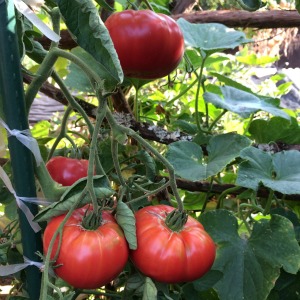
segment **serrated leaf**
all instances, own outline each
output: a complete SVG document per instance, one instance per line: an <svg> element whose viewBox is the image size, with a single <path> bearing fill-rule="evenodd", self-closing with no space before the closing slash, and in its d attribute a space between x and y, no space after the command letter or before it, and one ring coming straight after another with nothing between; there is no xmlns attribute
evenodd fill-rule
<svg viewBox="0 0 300 300"><path fill-rule="evenodd" d="M86 186L87 182L87 178L81 178L71 186L67 189L61 197L60 201L54 203L48 206L42 210L35 216L34 220L38 222L46 221L56 216L61 215L73 208L75 204L81 196L82 192ZM107 180L105 176L101 175L96 175L98 176L94 176L93 183L95 194L98 199L103 199L112 196L114 192L107 184ZM87 194L85 197L83 197L78 207L81 207L92 202L90 198Z"/></svg>
<svg viewBox="0 0 300 300"><path fill-rule="evenodd" d="M146 277L145 284L144 283L144 288L142 300L157 300L157 290L155 285L151 279L152 278Z"/></svg>
<svg viewBox="0 0 300 300"><path fill-rule="evenodd" d="M211 176L215 175L224 169L224 167L237 157L238 157L241 150L249 146L251 142L247 137L232 133L215 136L210 139L207 147L208 155L208 159L205 161L203 157L203 153L201 147L194 142L182 141L175 142L169 145L168 151L166 153L166 157L173 166L177 175L183 178L194 181L206 179Z"/></svg>
<svg viewBox="0 0 300 300"><path fill-rule="evenodd" d="M209 272L204 275L204 276L197 280L193 281L193 285L196 290L199 291L204 291L209 289L215 285L218 281L222 279L223 275L222 272L214 270L210 270Z"/></svg>
<svg viewBox="0 0 300 300"><path fill-rule="evenodd" d="M240 164L239 167L236 183L237 185L255 190L257 190L260 184L280 193L289 195L292 194L300 194L300 152L295 150L285 151L272 154L253 147L249 147L241 151L240 155L245 161Z"/></svg>
<svg viewBox="0 0 300 300"><path fill-rule="evenodd" d="M254 224L253 231L249 238L239 236L237 219L229 211L223 210L214 210L201 215L200 221L218 246L217 255L214 265L211 270L217 270L223 273L223 277L216 283L214 287L217 291L221 300L243 299L246 300L264 300L268 295L275 284L276 280L279 276L281 268L290 273L296 274L300 266L300 248L296 240L292 223L287 219L278 215L272 215L270 220L262 219Z"/></svg>
<svg viewBox="0 0 300 300"><path fill-rule="evenodd" d="M105 73L106 74L102 82L104 90L104 94L112 92L118 84L120 84L123 80L123 74L118 57L107 29L100 18L99 13L97 9L91 0L58 0L57 3L61 13L69 30L75 38L78 45L90 54L99 64Z"/></svg>
<svg viewBox="0 0 300 300"><path fill-rule="evenodd" d="M123 230L130 249L135 250L137 249L137 242L136 233L135 218L134 214L130 208L123 202L119 200L117 205L116 218L117 222L121 227Z"/></svg>
<svg viewBox="0 0 300 300"><path fill-rule="evenodd" d="M249 127L249 132L254 140L255 139L256 143L264 143L277 142L281 142L289 144L300 144L300 126L295 118L291 118L291 121L278 117L274 117L268 120L259 119L252 121Z"/></svg>
<svg viewBox="0 0 300 300"><path fill-rule="evenodd" d="M222 24L217 23L201 24L193 24L189 22L182 18L180 18L177 22L181 29L183 33L186 46L198 49L205 52L208 55L226 49L232 49L242 44L247 43L253 41L246 38L245 34L241 31L237 31L233 29L229 28Z"/></svg>
<svg viewBox="0 0 300 300"><path fill-rule="evenodd" d="M273 105L263 97L258 96L241 90L230 86L224 86L220 88L222 92L223 97L213 93L207 92L203 94L205 101L211 103L217 107L239 114L243 118L248 118L252 114L260 110L265 111L275 116L278 116L289 120L290 116L282 110Z"/></svg>

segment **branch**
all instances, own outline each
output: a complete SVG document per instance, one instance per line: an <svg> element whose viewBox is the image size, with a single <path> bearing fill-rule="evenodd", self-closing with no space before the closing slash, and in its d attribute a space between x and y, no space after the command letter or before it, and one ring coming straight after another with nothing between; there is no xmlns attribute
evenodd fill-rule
<svg viewBox="0 0 300 300"><path fill-rule="evenodd" d="M246 28L248 27L261 29L272 28L281 28L300 27L300 17L299 13L295 10L286 11L284 10L259 11L253 12L249 12L241 10L231 11L233 10L220 10L216 11L199 11L187 14L172 15L175 20L182 18L192 23L221 23L229 27L241 27Z"/></svg>
<svg viewBox="0 0 300 300"><path fill-rule="evenodd" d="M287 11L281 10L263 11L249 12L241 10L231 11L233 10L220 10L216 11L197 11L192 13L176 14L172 16L175 20L183 18L192 23L221 23L229 27L241 27L245 28L249 27L261 29L270 28L281 28L300 27L300 14L296 11ZM61 30L61 39L59 45L60 49L71 49L77 46L76 42L72 38L67 30ZM49 49L50 44L50 40L44 36L37 39L45 49Z"/></svg>
<svg viewBox="0 0 300 300"><path fill-rule="evenodd" d="M230 189L236 187L235 185L231 184L213 184L211 187L210 183L197 181L195 182L177 178L176 181L177 187L181 189L186 190L193 192L206 192L210 191L213 194L220 194L228 189ZM260 187L257 192L257 196L263 198L267 198L269 194L269 190L267 188L261 187ZM296 201L300 201L300 195L285 195L285 199L287 200ZM247 189L242 187L238 190L229 194L233 195L238 195L247 190ZM168 180L168 177L158 176L157 175L156 179L158 182L163 179ZM284 195L280 193L275 193L276 197L280 199L284 197Z"/></svg>
<svg viewBox="0 0 300 300"><path fill-rule="evenodd" d="M128 105L124 99L120 91L119 91L113 96L113 101L114 107L117 112L115 116L119 123L128 127L132 128L134 131L139 132L142 137L149 140L156 141L163 144L169 144L176 141L183 140L192 141L192 136L186 134L178 131L173 132L169 132L162 128L157 126L153 126L146 123L137 122L134 118ZM57 88L48 82L44 82L44 83L39 91L64 105L68 105L68 102L63 93ZM73 98L80 104L90 118L96 118L96 106L76 97ZM32 81L32 77L25 73L23 75L23 81L28 84Z"/></svg>

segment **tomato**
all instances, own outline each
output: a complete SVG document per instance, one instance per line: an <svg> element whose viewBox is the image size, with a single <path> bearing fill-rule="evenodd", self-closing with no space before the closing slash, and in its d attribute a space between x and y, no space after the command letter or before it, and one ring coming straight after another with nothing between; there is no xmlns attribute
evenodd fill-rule
<svg viewBox="0 0 300 300"><path fill-rule="evenodd" d="M189 216L187 222L179 232L173 231L167 226L165 222L167 214L175 209L166 205L157 205L155 206L148 206L143 208L136 212L137 242L137 250L132 250L130 254L131 259L134 264L142 273L151 278L160 282L167 283L176 283L192 281L200 277L210 270L215 258L216 252L216 247L212 239L197 220Z"/></svg>
<svg viewBox="0 0 300 300"><path fill-rule="evenodd" d="M128 259L129 252L127 243L123 232L112 215L107 211L103 211L102 216L102 224L95 230L86 230L81 224L87 208L85 207L75 210L64 226L63 229L61 246L56 261L57 266L54 270L56 274L68 283L76 288L85 289L91 289L98 288L110 282L119 275L125 266ZM43 241L44 253L47 253L53 235L66 215L62 215L53 218L48 224L44 232ZM53 258L57 249L59 239L57 237L50 257Z"/></svg>
<svg viewBox="0 0 300 300"><path fill-rule="evenodd" d="M57 182L65 186L70 186L74 183L79 179L87 176L88 168L88 160L82 159L80 160L72 158L58 156L52 158L47 162L46 166L52 178Z"/></svg>
<svg viewBox="0 0 300 300"><path fill-rule="evenodd" d="M113 14L106 20L105 24L109 32L119 58L125 76L143 79L156 79L167 75L177 67L183 57L184 51L184 40L182 32L176 22L170 17L166 15L147 10L133 11L135 10L126 10L121 12L117 12Z"/></svg>

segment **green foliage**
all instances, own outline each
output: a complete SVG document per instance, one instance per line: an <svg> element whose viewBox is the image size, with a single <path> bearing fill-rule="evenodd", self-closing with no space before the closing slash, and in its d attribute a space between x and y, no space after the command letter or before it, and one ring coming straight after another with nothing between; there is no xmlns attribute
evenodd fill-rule
<svg viewBox="0 0 300 300"><path fill-rule="evenodd" d="M170 161L174 168L177 175L183 178L194 181L202 180L218 174L220 172L231 162L237 157L238 157L241 150L250 145L250 140L246 137L229 133L231 134L217 135L211 138L207 146L208 156L204 161L201 147L195 143L191 142L183 141L176 142L171 144L166 154L166 158Z"/></svg>
<svg viewBox="0 0 300 300"><path fill-rule="evenodd" d="M260 184L261 184L273 190L287 195L296 194L300 194L300 186L296 182L300 180L300 165L294 162L299 161L300 157L299 151L289 150L291 151L283 151L278 153L272 154L263 151L253 147L249 147L241 151L240 155L245 161L240 164L236 184L255 190L257 190Z"/></svg>
<svg viewBox="0 0 300 300"><path fill-rule="evenodd" d="M104 24L99 17L99 12L118 10L135 7L141 9L147 8L147 2L116 1L113 8L104 1L46 0L47 9L59 8L62 19L58 25L69 30L78 45L60 57L47 69L45 63L55 49L48 51L35 39L40 35L29 21L18 15L18 35L24 73L38 81L43 68L52 75L51 84L57 83L67 98L72 114L61 117L56 115L49 121L43 120L31 126L31 133L38 142L43 159L47 161L50 154L92 159L97 174L79 180L58 197L54 190L49 207L40 207L35 219L43 224L51 218L88 203L106 210L107 201L116 201L115 206L109 207L125 235L130 249L138 248L134 212L146 205L169 204L180 209L184 207L187 213L200 220L217 245L217 257L212 269L201 278L194 281L171 285L156 282L140 273L129 260L126 267L110 285L97 290L84 292L114 299L121 298L130 300L143 299L205 300L258 299L296 299L300 292L299 280L300 256L300 206L295 199L299 199L300 157L299 151L292 150L280 151L300 144L299 112L281 108L279 97L288 92L291 82L281 84L284 75L277 74L256 85L250 80L257 67L263 68L275 62L279 58L253 54L245 44L252 42L243 31L234 30L221 24L192 24L182 18L177 21L184 35L186 47L185 56L178 68L167 77L156 80L125 79L114 47ZM17 228L0 228L0 238L9 238L10 243L0 247L0 264L17 263L22 257L15 247ZM206 9L230 8L238 5L252 12L271 1L221 1L199 1L199 7ZM1 181L0 192L0 212L13 222L18 216L15 198ZM60 291L63 299L74 299L74 290L60 279L55 279L56 290L50 298L55 300ZM170 14L169 2L165 0L149 1L155 11ZM37 181L43 189L51 187L53 182L48 176L44 182L36 171ZM79 107L69 99L73 94L87 102L87 107ZM43 272L44 291L54 288L47 280L48 272ZM132 103L139 103L135 120L127 111L134 108ZM237 54L226 54L222 51L238 48ZM46 10L40 15L51 20L51 14ZM10 160L3 167L11 175ZM23 282L18 273L15 280ZM299 12L300 3L296 0L296 6ZM5 148L5 159L10 159ZM51 266L51 262L45 261L45 266ZM271 151L263 144L270 144ZM8 143L5 136L2 143ZM98 104L102 108L97 112ZM126 103L126 114L123 109Z"/></svg>
<svg viewBox="0 0 300 300"><path fill-rule="evenodd" d="M253 299L262 300L266 298L274 286L274 283L279 276L281 266L286 271L293 274L298 272L300 265L300 248L296 240L292 223L287 219L278 215L272 215L271 220L263 219L255 223L252 232L249 237L244 235L240 236L238 232L238 224L236 219L230 212L223 210L216 210L201 215L200 220L203 225L213 238L218 245L218 256L211 270L217 270L223 273L223 277L214 286L218 292L220 299L224 300L228 299ZM231 286L234 281L234 288Z"/></svg>

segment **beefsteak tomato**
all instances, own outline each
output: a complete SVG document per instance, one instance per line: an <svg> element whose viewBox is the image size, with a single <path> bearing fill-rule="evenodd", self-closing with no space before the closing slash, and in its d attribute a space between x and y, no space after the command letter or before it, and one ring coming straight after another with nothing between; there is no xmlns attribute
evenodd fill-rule
<svg viewBox="0 0 300 300"><path fill-rule="evenodd" d="M129 249L123 232L112 215L107 211L102 211L102 224L95 230L86 230L81 224L86 213L87 207L85 206L74 211L66 223L63 228L61 244L56 261L57 266L54 270L56 274L68 283L76 288L83 289L91 289L98 288L112 281L123 269L128 259ZM45 230L43 238L43 244L44 252L46 255L52 238L65 216L61 215L50 220ZM57 237L54 244L51 254L51 258L53 258L57 250L59 242L59 237Z"/></svg>
<svg viewBox="0 0 300 300"><path fill-rule="evenodd" d="M216 247L212 239L197 220L189 216L186 223L180 231L173 231L165 223L167 215L175 209L166 205L157 205L155 206L148 206L141 209L135 213L137 234L137 249L130 252L131 259L135 266L145 275L160 282L167 283L176 283L192 281L202 276L209 271L214 261L216 253Z"/></svg>
<svg viewBox="0 0 300 300"><path fill-rule="evenodd" d="M88 168L88 160L83 159L79 160L77 159L59 156L52 157L47 163L46 166L53 180L65 186L70 186L79 179L87 176Z"/></svg>
<svg viewBox="0 0 300 300"><path fill-rule="evenodd" d="M166 76L176 68L182 59L184 52L184 39L181 30L175 21L170 17L166 15L147 10L133 11L135 10L125 10L125 11L113 13L106 21L105 24L109 32L120 61L125 76L142 79L156 79Z"/></svg>

